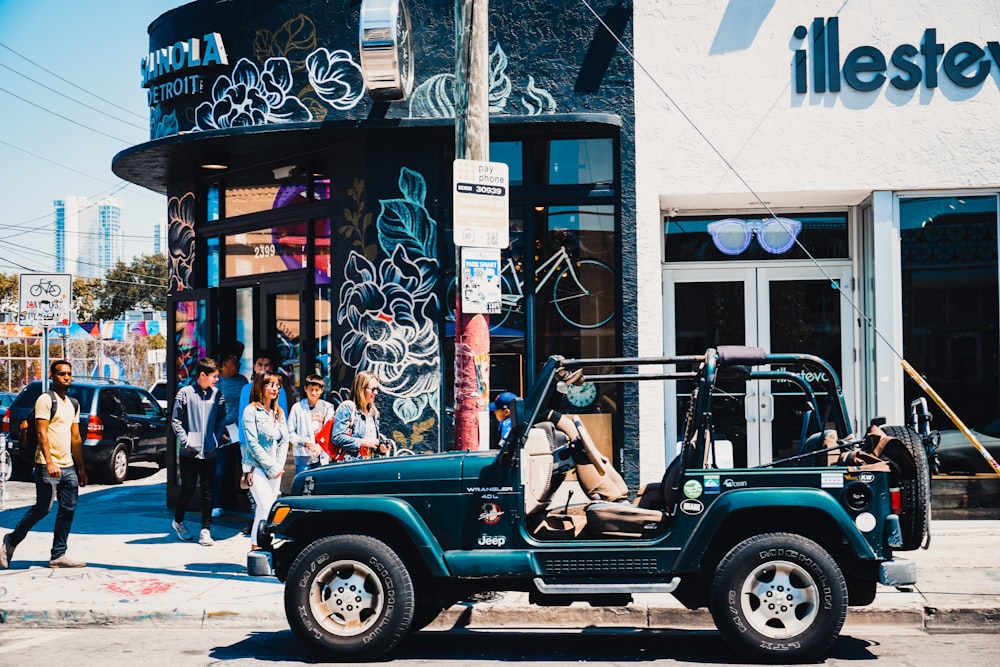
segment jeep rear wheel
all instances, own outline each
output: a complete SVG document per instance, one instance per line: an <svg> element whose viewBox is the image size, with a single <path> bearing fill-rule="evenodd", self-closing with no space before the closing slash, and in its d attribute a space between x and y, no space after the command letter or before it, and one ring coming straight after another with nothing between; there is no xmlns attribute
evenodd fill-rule
<svg viewBox="0 0 1000 667"><path fill-rule="evenodd" d="M826 551L816 543L799 535L779 533L754 536L738 544L723 558L716 571L710 597L710 609L717 627L729 645L744 656L768 662L806 662L820 659L840 634L847 610L847 587L839 566Z"/></svg>
<svg viewBox="0 0 1000 667"><path fill-rule="evenodd" d="M388 545L370 536L345 534L326 537L312 543L301 552L291 566L285 586L284 602L287 619L295 635L310 648L345 659L371 660L391 650L405 635L412 621L414 610L414 590L412 580L404 563Z"/></svg>

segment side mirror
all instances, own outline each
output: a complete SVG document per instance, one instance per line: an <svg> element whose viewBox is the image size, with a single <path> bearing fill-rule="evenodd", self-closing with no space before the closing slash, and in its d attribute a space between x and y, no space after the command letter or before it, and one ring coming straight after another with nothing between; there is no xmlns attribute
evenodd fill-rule
<svg viewBox="0 0 1000 667"><path fill-rule="evenodd" d="M520 425L524 423L524 399L520 397L517 397L514 402L513 408L511 412L511 424L512 430Z"/></svg>

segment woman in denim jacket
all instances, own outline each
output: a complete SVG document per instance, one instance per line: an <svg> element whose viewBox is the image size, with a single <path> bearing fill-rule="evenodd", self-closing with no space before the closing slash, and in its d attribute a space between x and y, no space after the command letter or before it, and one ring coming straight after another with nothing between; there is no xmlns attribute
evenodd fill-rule
<svg viewBox="0 0 1000 667"><path fill-rule="evenodd" d="M379 379L369 371L359 371L355 377L350 390L350 399L343 402L337 409L331 431L331 442L346 452L345 460L369 458L373 455L385 455L391 452L391 443L379 433L378 411L374 403L379 387Z"/></svg>
<svg viewBox="0 0 1000 667"><path fill-rule="evenodd" d="M251 532L252 550L258 550L257 531L260 523L265 520L272 505L280 493L280 484L289 447L289 433L284 412L278 403L278 397L282 387L282 377L272 370L256 375L250 393L250 402L242 414L242 421L245 437L242 443L242 462L245 470L248 466L252 473L251 493L255 502L255 517Z"/></svg>

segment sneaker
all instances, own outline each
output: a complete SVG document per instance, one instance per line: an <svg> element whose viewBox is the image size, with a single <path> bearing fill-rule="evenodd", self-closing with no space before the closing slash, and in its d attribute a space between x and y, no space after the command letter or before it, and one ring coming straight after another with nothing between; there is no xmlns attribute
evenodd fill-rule
<svg viewBox="0 0 1000 667"><path fill-rule="evenodd" d="M49 563L49 567L54 569L57 568L74 568L85 567L87 563L80 561L75 561L64 554L54 559L51 559Z"/></svg>
<svg viewBox="0 0 1000 667"><path fill-rule="evenodd" d="M9 534L4 536L2 542L2 546L0 546L0 568L5 569L9 567L10 560L13 554L14 548L9 541Z"/></svg>
<svg viewBox="0 0 1000 667"><path fill-rule="evenodd" d="M190 541L192 538L191 534L188 532L185 526L182 522L173 521L172 526L176 533L179 539L186 541Z"/></svg>
<svg viewBox="0 0 1000 667"><path fill-rule="evenodd" d="M223 513L223 509L219 507L216 507L212 509L211 515L213 518L217 518L221 517Z"/></svg>
<svg viewBox="0 0 1000 667"><path fill-rule="evenodd" d="M211 536L209 528L203 528L200 532L199 544L203 546L210 546L214 545L214 541Z"/></svg>

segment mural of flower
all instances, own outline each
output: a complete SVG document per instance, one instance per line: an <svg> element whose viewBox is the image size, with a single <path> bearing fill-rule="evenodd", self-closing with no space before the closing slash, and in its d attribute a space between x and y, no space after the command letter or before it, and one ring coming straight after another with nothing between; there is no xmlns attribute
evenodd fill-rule
<svg viewBox="0 0 1000 667"><path fill-rule="evenodd" d="M438 342L434 326L434 318L437 311L437 298L434 292L437 259L424 257L411 258L405 248L398 246L390 257L385 259L377 266L352 250L345 267L337 314L337 322L348 327L341 343L341 357L346 364L357 369L373 371L380 379L383 391L396 397L409 398L437 391L439 378Z"/></svg>
<svg viewBox="0 0 1000 667"><path fill-rule="evenodd" d="M150 118L150 139L156 139L177 134L179 131L179 127L175 110L163 116L161 106L156 106L151 109Z"/></svg>
<svg viewBox="0 0 1000 667"><path fill-rule="evenodd" d="M289 122L299 122L312 120L312 114L299 99L289 94L293 84L291 67L287 58L267 58L262 71L257 65L246 58L241 58L234 67L231 77L223 75L217 78L212 88L211 100L202 103L196 108L195 130L208 130Z"/></svg>
<svg viewBox="0 0 1000 667"><path fill-rule="evenodd" d="M351 54L345 50L330 51L321 46L305 59L310 83L321 99L337 110L347 110L357 106L362 99L365 89L360 65L355 62Z"/></svg>
<svg viewBox="0 0 1000 667"><path fill-rule="evenodd" d="M522 106L526 109L529 115L553 114L556 110L557 104L551 94L546 91L535 86L535 82L533 77L529 75L526 93L521 99Z"/></svg>
<svg viewBox="0 0 1000 667"><path fill-rule="evenodd" d="M195 256L195 196L193 192L187 192L181 197L170 197L168 201L168 209L169 261L168 272L169 292L175 292L190 288L193 284L192 279Z"/></svg>

